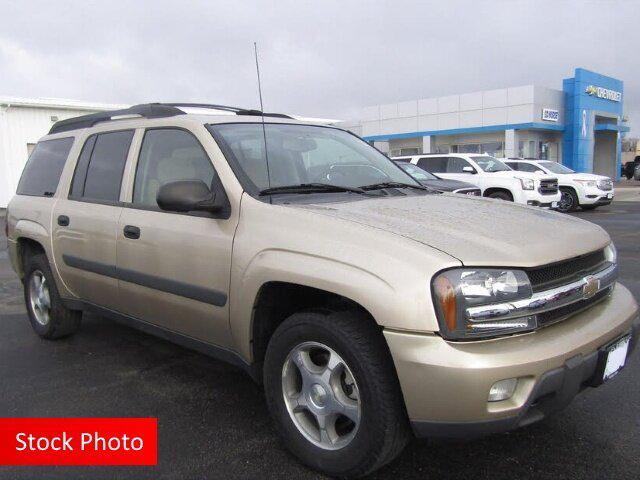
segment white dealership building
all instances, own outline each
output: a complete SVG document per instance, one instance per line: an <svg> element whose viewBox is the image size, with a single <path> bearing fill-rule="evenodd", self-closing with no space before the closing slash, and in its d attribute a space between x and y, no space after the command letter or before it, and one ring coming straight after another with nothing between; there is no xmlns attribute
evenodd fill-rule
<svg viewBox="0 0 640 480"><path fill-rule="evenodd" d="M0 97L0 208L5 208L14 194L26 160L40 137L46 134L54 123L59 120L105 110L124 108L124 106L98 103L91 103L56 99L4 97Z"/></svg>
<svg viewBox="0 0 640 480"><path fill-rule="evenodd" d="M598 173L615 178L619 177L621 153L621 134L629 130L624 124L623 111L623 82L579 67L572 78L564 79L561 90L533 85L504 88L370 106L363 109L356 120L340 123L391 156L408 155L424 153L487 153L499 157L518 157L556 160L578 171Z"/></svg>

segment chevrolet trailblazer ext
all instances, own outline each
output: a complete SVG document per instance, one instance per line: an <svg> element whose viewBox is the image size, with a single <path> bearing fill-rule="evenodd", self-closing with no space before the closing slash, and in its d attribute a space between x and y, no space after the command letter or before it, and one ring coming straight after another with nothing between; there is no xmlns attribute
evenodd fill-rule
<svg viewBox="0 0 640 480"><path fill-rule="evenodd" d="M77 331L83 311L91 310L241 366L264 385L268 405L284 444L307 465L335 476L362 476L392 460L411 437L472 437L528 425L565 406L583 387L600 385L617 374L638 341L637 305L628 289L617 283L616 251L608 235L596 225L553 212L482 198L438 193L421 186L384 155L354 135L337 128L300 123L286 116L217 106L206 115L188 114L193 105L149 104L57 122L33 150L8 211L8 237L12 264L23 282L29 320L38 335L52 340Z"/></svg>

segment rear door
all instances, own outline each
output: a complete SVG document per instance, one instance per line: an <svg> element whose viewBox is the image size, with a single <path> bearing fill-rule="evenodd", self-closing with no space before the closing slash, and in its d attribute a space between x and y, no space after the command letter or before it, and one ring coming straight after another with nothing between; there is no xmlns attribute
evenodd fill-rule
<svg viewBox="0 0 640 480"><path fill-rule="evenodd" d="M230 345L228 321L228 301L233 237L238 219L236 211L231 217L229 211L217 217L206 213L174 213L160 210L155 199L161 186L169 182L184 180L201 180L208 184L222 186L210 158L200 142L192 132L179 128L166 127L146 129L134 171L133 192L122 213L117 230L117 265L120 282L121 311L136 318L174 332L222 346Z"/></svg>
<svg viewBox="0 0 640 480"><path fill-rule="evenodd" d="M93 134L86 139L77 162L68 198L61 198L54 207L53 221L54 255L59 274L69 290L84 301L115 310L118 305L118 283L116 277L116 241L118 222L121 212L120 195L123 174L133 136L135 130L122 130Z"/></svg>

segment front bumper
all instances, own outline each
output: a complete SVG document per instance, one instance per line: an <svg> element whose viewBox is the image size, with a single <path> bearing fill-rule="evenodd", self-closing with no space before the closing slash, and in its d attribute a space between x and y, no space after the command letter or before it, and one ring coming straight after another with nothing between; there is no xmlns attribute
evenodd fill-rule
<svg viewBox="0 0 640 480"><path fill-rule="evenodd" d="M538 192L538 190L521 190L514 195L514 203L520 203L525 205L542 207L543 208L556 208L560 200L561 196L559 190L557 194L544 195Z"/></svg>
<svg viewBox="0 0 640 480"><path fill-rule="evenodd" d="M618 284L609 298L566 320L532 333L491 340L470 342L447 342L439 336L388 331L384 333L393 357L412 427L417 436L467 438L508 430L532 423L565 406L585 387L596 368L598 349L623 334L634 332L630 352L636 344L640 327L638 323L638 307L629 290ZM510 399L499 402L487 402L489 389L495 382L508 378L519 378L518 387Z"/></svg>
<svg viewBox="0 0 640 480"><path fill-rule="evenodd" d="M585 188L581 191L578 191L578 200L580 205L606 205L610 204L615 196L615 192L613 189L608 191L601 190L598 188L590 188Z"/></svg>

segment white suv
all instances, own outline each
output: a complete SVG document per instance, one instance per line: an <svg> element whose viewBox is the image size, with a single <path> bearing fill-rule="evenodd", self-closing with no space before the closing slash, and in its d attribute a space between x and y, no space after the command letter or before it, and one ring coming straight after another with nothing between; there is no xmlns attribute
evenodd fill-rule
<svg viewBox="0 0 640 480"><path fill-rule="evenodd" d="M558 187L558 179L554 176L526 172L514 171L501 160L486 154L452 154L426 154L407 157L396 157L392 160L404 160L416 165L444 179L459 180L473 184L480 188L483 196L511 201L521 204L546 208L557 208L561 197Z"/></svg>
<svg viewBox="0 0 640 480"><path fill-rule="evenodd" d="M609 177L586 173L578 173L554 161L540 160L505 159L505 163L520 173L534 173L543 175L550 174L557 175L561 196L558 210L567 212L576 210L579 206L585 210L591 210L603 205L611 204L615 194L612 180Z"/></svg>

